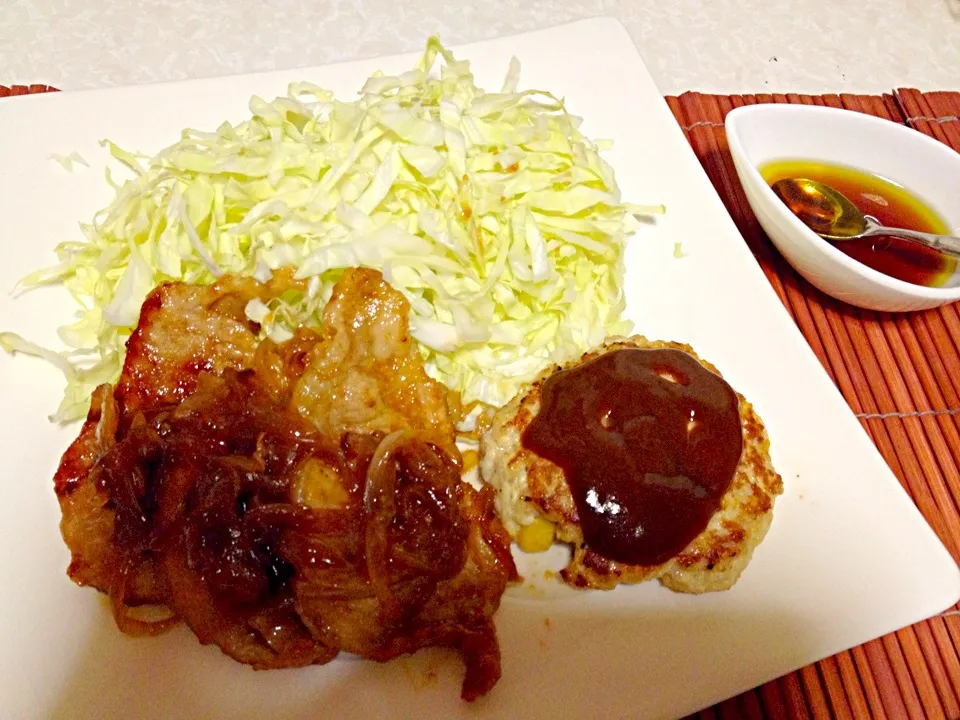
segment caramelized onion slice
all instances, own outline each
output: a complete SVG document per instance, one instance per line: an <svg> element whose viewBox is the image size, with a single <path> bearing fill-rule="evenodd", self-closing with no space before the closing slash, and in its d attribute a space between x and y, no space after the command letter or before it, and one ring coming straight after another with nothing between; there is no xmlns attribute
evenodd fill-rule
<svg viewBox="0 0 960 720"><path fill-rule="evenodd" d="M147 608L134 608L127 604L127 585L139 559L128 555L123 561L114 583L110 588L109 595L113 617L118 628L125 634L132 636L155 636L163 633L180 623L179 617L171 610L162 606L151 606ZM163 613L165 609L166 615L156 619L146 619L139 616L147 612L159 611Z"/></svg>
<svg viewBox="0 0 960 720"><path fill-rule="evenodd" d="M450 453L445 442L435 434L401 429L384 437L375 451L367 470L364 492L366 562L371 584L380 603L381 614L387 623L401 621L417 611L430 598L439 582L454 577L466 562L468 529L460 513L461 490L458 458Z"/></svg>

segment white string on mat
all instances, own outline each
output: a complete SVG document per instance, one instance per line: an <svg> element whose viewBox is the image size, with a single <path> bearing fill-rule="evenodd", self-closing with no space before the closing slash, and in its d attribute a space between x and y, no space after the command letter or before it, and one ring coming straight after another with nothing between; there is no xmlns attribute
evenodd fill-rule
<svg viewBox="0 0 960 720"><path fill-rule="evenodd" d="M855 416L860 419L881 419L896 418L900 419L909 418L933 416L952 416L960 414L960 408L949 409L917 411L897 412L897 411L882 413L856 413Z"/></svg>
<svg viewBox="0 0 960 720"><path fill-rule="evenodd" d="M954 115L949 116L936 117L926 116L920 116L908 117L905 121L912 124L921 121L931 122L941 124L949 122L960 121L960 116Z"/></svg>
<svg viewBox="0 0 960 720"><path fill-rule="evenodd" d="M681 128L684 131L689 131L701 127L708 127L721 128L725 127L724 122L706 121L699 121L688 125L682 125Z"/></svg>
<svg viewBox="0 0 960 720"><path fill-rule="evenodd" d="M941 117L923 116L915 116L906 118L904 122L912 124L923 121L941 124L960 121L960 116L954 115ZM721 128L725 127L723 122L707 121L698 121L687 125L680 125L681 129L686 132L702 127Z"/></svg>

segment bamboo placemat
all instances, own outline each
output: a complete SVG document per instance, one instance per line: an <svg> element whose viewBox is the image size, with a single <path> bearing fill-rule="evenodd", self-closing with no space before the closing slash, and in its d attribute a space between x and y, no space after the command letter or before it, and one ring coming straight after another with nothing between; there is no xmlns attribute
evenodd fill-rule
<svg viewBox="0 0 960 720"><path fill-rule="evenodd" d="M665 98L706 171L771 284L884 458L955 559L960 556L960 305L907 314L887 314L857 309L829 298L800 277L773 248L750 209L736 175L723 130L724 116L735 107L759 103L789 103L841 107L890 119L930 135L960 151L960 92L923 93L905 88L882 96L769 94L726 96L691 93ZM822 661L697 714L699 718L817 717L856 718L960 718L960 617L948 614L928 620Z"/></svg>
<svg viewBox="0 0 960 720"><path fill-rule="evenodd" d="M27 86L21 85L6 86L0 85L0 98L11 96L52 92L58 91L57 89L47 85L37 84Z"/></svg>
<svg viewBox="0 0 960 720"><path fill-rule="evenodd" d="M883 117L915 128L960 151L960 93L901 89L881 96L768 94L724 96L689 93L665 99L772 286L886 461L955 559L960 559L960 304L927 311L895 315L856 309L825 296L795 273L770 244L751 211L737 179L722 127L726 113L735 107L759 103L795 103L841 107ZM696 714L699 720L775 718L960 718L960 615L954 610L819 662ZM47 85L0 87L0 97L54 91Z"/></svg>

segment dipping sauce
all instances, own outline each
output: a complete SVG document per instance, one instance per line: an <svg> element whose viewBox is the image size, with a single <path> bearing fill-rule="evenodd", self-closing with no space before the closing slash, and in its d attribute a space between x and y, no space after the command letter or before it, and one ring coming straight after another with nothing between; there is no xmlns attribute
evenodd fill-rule
<svg viewBox="0 0 960 720"><path fill-rule="evenodd" d="M829 185L844 195L865 214L875 217L882 225L939 234L949 234L949 230L944 220L929 206L901 186L883 178L854 168L805 160L783 160L769 163L759 168L762 177L770 185L784 178L804 178L821 182ZM835 247L856 260L889 276L915 284L936 287L943 285L955 271L956 260L929 248L898 238L887 236L876 236L868 238L831 243Z"/></svg>
<svg viewBox="0 0 960 720"><path fill-rule="evenodd" d="M611 351L591 360L553 374L543 383L541 409L522 435L523 446L561 467L575 502L585 541L593 551L611 560L637 565L655 565L666 561L684 549L705 528L732 482L743 448L738 396L722 378L703 367L692 356L679 350L630 348Z"/></svg>

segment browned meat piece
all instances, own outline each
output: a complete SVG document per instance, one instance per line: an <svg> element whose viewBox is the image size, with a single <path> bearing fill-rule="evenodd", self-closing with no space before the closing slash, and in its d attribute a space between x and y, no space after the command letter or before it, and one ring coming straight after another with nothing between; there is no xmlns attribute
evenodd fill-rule
<svg viewBox="0 0 960 720"><path fill-rule="evenodd" d="M114 513L103 508L112 502L105 490L89 478L97 461L114 446L119 431L123 432L138 412L174 405L195 390L200 373L244 368L253 362L257 348L256 329L243 314L247 302L255 297L265 300L295 286L289 273L280 273L266 286L252 280L229 276L210 286L193 286L180 283L161 285L144 301L138 325L128 342L124 366L115 389L104 385L94 392L88 417L77 438L63 456L54 481L62 512L61 531L73 555L68 573L75 582L109 592L116 564L113 536ZM156 602L162 580L156 577L154 565L148 560L132 570L132 577L126 577L125 596L132 602Z"/></svg>
<svg viewBox="0 0 960 720"><path fill-rule="evenodd" d="M240 369L249 365L258 346L257 327L245 317L244 310L250 299L257 298L265 301L291 288L304 289L302 284L292 280L289 272L279 273L266 285L251 279L228 275L209 287L174 283L160 286L144 301L138 325L128 342L124 367L116 389L117 398L127 415L141 409L180 401L195 390L197 378L201 372L221 373L226 368Z"/></svg>
<svg viewBox="0 0 960 720"><path fill-rule="evenodd" d="M435 432L444 443L452 446L455 440L455 429L448 416L445 387L427 376L420 355L409 333L407 301L382 280L378 272L358 270L347 274L337 285L323 315L323 339L308 356L306 370L294 394L294 402L301 413L312 420L322 432L389 432L399 428L421 429Z"/></svg>
<svg viewBox="0 0 960 720"><path fill-rule="evenodd" d="M320 334L301 329L288 344L260 343L242 311L250 297L267 298L288 280L281 278L272 286L228 278L206 289L172 284L158 289L145 303L117 389L99 388L79 436L64 456L54 482L63 512L62 531L72 554L70 577L110 594L119 627L128 632L150 634L183 619L204 643L215 643L230 656L261 669L329 662L341 649L382 662L432 644L459 648L468 666L462 696L469 700L488 691L500 676L499 655L492 619L507 583L516 577L507 534L494 513L492 491L478 492L460 479L461 461L441 386L428 378L408 334L406 301L373 271L351 270L337 284ZM171 617L149 623L136 615L141 604L165 605Z"/></svg>

